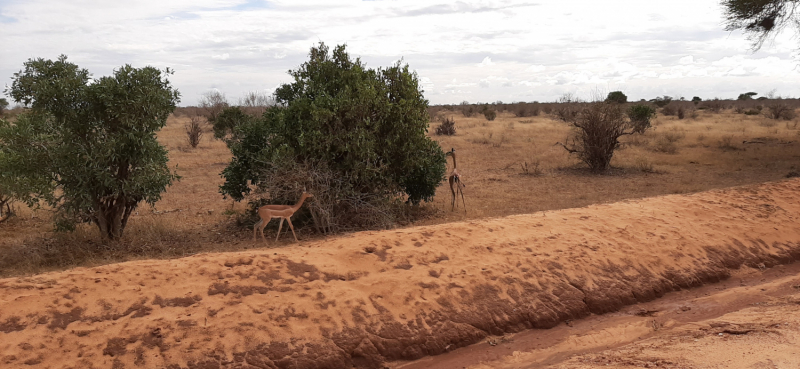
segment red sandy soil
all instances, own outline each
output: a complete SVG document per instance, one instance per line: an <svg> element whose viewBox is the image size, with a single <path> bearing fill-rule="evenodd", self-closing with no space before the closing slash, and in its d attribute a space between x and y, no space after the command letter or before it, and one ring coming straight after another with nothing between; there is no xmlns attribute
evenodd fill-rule
<svg viewBox="0 0 800 369"><path fill-rule="evenodd" d="M771 268L742 268L725 281L696 288L672 292L659 299L626 307L617 312L570 321L548 330L527 330L521 333L487 337L483 342L440 355L409 362L397 362L390 366L398 369L437 368L503 369L540 368L588 369L593 368L800 368L800 262Z"/></svg>
<svg viewBox="0 0 800 369"><path fill-rule="evenodd" d="M800 179L772 183L686 195L675 195L567 210L378 232L363 232L286 248L199 255L180 259L141 261L0 280L0 363L3 367L98 368L151 367L184 368L324 368L412 366L405 361L446 353L461 347L518 332L558 332L568 320L572 325L589 324L601 314L610 319L640 303L656 304L667 293L725 280L754 268L767 270L800 259ZM642 358L673 360L672 351L685 353L686 364L703 355L698 349L725 335L761 342L758 336L783 335L787 343L796 342L797 313L788 299L785 306L776 303L772 315L746 309L696 324L708 326L703 336L690 329L652 338L666 340L659 346L643 341L620 347L619 330L583 326L589 338L571 340L573 347L606 341L610 351L584 352L557 364L567 368L634 365ZM645 323L622 324L627 337L648 337L642 332L679 326L675 309L645 309ZM535 365L535 354L522 350L517 355L517 364L498 356L498 365ZM787 326L773 326L768 316L776 318L792 311ZM788 281L776 282L775 288L789 291ZM740 343L741 350L759 350L757 346Z"/></svg>

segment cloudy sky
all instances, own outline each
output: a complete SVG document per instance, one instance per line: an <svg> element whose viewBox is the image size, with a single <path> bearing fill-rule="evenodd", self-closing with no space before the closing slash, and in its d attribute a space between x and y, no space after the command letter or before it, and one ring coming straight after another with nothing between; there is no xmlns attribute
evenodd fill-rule
<svg viewBox="0 0 800 369"><path fill-rule="evenodd" d="M445 1L433 0L360 1L328 0L305 1L223 0L115 1L97 0L0 0L0 32L4 45L0 60L0 75L5 86L28 58L56 59L61 53L96 76L108 75L120 65L169 67L177 71L170 79L181 92L183 106L197 104L203 93L216 89L233 101L251 91L270 92L290 79L286 72L306 61L309 48L322 41L331 46L346 43L351 56L359 56L371 68L387 66L402 58L418 75L431 104L473 102L553 101L566 92L587 99L598 93L622 90L632 99L650 99L661 95L710 98L734 98L743 92L773 93L786 97L800 97L799 40L787 31L754 53L741 33L724 31L722 10L717 0L673 0L666 2L634 0Z"/></svg>

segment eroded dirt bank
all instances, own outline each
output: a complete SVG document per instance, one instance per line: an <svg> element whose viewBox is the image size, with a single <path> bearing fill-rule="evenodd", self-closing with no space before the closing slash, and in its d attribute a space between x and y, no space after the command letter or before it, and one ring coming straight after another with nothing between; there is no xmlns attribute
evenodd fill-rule
<svg viewBox="0 0 800 369"><path fill-rule="evenodd" d="M728 280L695 288L671 292L654 301L627 306L616 312L566 322L548 330L528 330L515 334L488 337L480 343L439 355L413 361L390 363L390 367L400 369L524 369L547 368L591 369L598 368L667 368L671 369L712 368L741 369L800 368L800 262L768 268L739 268Z"/></svg>
<svg viewBox="0 0 800 369"><path fill-rule="evenodd" d="M0 362L5 367L99 368L148 367L193 368L313 368L382 367L386 361L415 359L446 352L481 340L485 337L532 328L550 328L564 321L617 310L629 304L651 300L670 291L726 279L742 265L768 267L800 259L800 179L684 196L678 195L537 214L381 232L367 232L286 248L222 254L207 254L167 261L143 261L0 280Z"/></svg>

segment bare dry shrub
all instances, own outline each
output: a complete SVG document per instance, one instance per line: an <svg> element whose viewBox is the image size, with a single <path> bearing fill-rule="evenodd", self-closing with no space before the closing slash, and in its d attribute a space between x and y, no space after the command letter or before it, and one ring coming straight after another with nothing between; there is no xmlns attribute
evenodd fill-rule
<svg viewBox="0 0 800 369"><path fill-rule="evenodd" d="M790 120L794 119L796 115L794 108L787 103L780 100L778 100L769 104L765 115L769 118L776 120L782 119L783 120Z"/></svg>
<svg viewBox="0 0 800 369"><path fill-rule="evenodd" d="M203 129L202 125L204 118L197 116L191 117L189 122L185 124L185 128L188 142L192 148L196 148L199 144L203 134Z"/></svg>
<svg viewBox="0 0 800 369"><path fill-rule="evenodd" d="M201 245L195 231L188 232L181 229L169 219L152 218L139 220L128 227L125 239L114 241L99 239L96 231L87 224L80 225L72 232L56 232L50 237L35 236L5 250L0 255L0 275L19 274L55 269L60 269L89 264L104 263L142 258L177 257L190 255L201 250Z"/></svg>
<svg viewBox="0 0 800 369"><path fill-rule="evenodd" d="M725 105L725 103L721 100L717 98L716 98L712 100L708 100L701 103L701 107L707 110L712 112L717 113L724 109Z"/></svg>
<svg viewBox="0 0 800 369"><path fill-rule="evenodd" d="M661 114L665 116L673 116L677 115L678 111L678 109L677 104L671 103L668 104L662 108Z"/></svg>
<svg viewBox="0 0 800 369"><path fill-rule="evenodd" d="M539 103L518 103L513 106L512 110L516 117L522 117L539 116L541 108Z"/></svg>
<svg viewBox="0 0 800 369"><path fill-rule="evenodd" d="M10 205L13 200L10 196L3 194L2 189L0 189L0 223L6 220L13 215L13 212Z"/></svg>
<svg viewBox="0 0 800 369"><path fill-rule="evenodd" d="M677 146L674 141L670 140L664 136L660 136L655 142L653 149L655 151L669 154L673 154L677 153Z"/></svg>
<svg viewBox="0 0 800 369"><path fill-rule="evenodd" d="M773 120L762 120L758 122L758 124L759 126L769 128L775 127L777 124L778 123Z"/></svg>
<svg viewBox="0 0 800 369"><path fill-rule="evenodd" d="M574 102L562 102L555 105L553 109L553 114L560 120L567 122L573 122L581 111L581 107L580 103Z"/></svg>
<svg viewBox="0 0 800 369"><path fill-rule="evenodd" d="M477 110L474 105L470 104L466 101L465 101L460 104L458 108L465 117L470 117L476 114Z"/></svg>
<svg viewBox="0 0 800 369"><path fill-rule="evenodd" d="M575 154L595 172L604 171L608 168L614 152L620 145L619 138L624 135L629 135L633 133L633 129L621 104L597 102L590 104L579 112L571 124L574 128L571 135L567 140L567 144L561 144L569 152Z"/></svg>
<svg viewBox="0 0 800 369"><path fill-rule="evenodd" d="M650 141L647 137L641 134L637 134L639 135L632 135L626 139L626 140L625 144L631 146L639 147L648 145Z"/></svg>
<svg viewBox="0 0 800 369"><path fill-rule="evenodd" d="M502 133L499 138L498 141L492 142L492 147L496 148L500 148L507 141L506 138L505 133Z"/></svg>
<svg viewBox="0 0 800 369"><path fill-rule="evenodd" d="M270 95L262 91L252 91L245 94L246 95L238 100L238 104L242 109L246 113L253 116L261 116L269 107L274 105L274 100Z"/></svg>
<svg viewBox="0 0 800 369"><path fill-rule="evenodd" d="M204 109L198 107L192 106L186 107L177 107L173 112L173 116L178 117L185 116L190 117L204 114Z"/></svg>
<svg viewBox="0 0 800 369"><path fill-rule="evenodd" d="M454 119L450 117L446 117L442 122L435 130L436 135L445 135L452 136L456 134L455 123Z"/></svg>
<svg viewBox="0 0 800 369"><path fill-rule="evenodd" d="M653 163L645 157L640 156L635 159L634 164L634 168L639 171L647 173L653 173L655 172Z"/></svg>
<svg viewBox="0 0 800 369"><path fill-rule="evenodd" d="M540 166L540 159L535 159L530 162L525 161L521 164L522 174L532 176L539 176L543 174L543 171Z"/></svg>
<svg viewBox="0 0 800 369"><path fill-rule="evenodd" d="M560 120L567 122L573 122L581 111L583 102L579 99L570 93L562 95L553 106L553 114Z"/></svg>
<svg viewBox="0 0 800 369"><path fill-rule="evenodd" d="M726 151L734 151L739 150L739 147L733 145L733 139L734 137L730 135L721 136L718 142L718 148L723 150Z"/></svg>
<svg viewBox="0 0 800 369"><path fill-rule="evenodd" d="M677 127L672 127L671 129L662 133L661 136L665 138L669 143L675 143L681 140L686 137L686 131Z"/></svg>
<svg viewBox="0 0 800 369"><path fill-rule="evenodd" d="M203 109L204 115L210 122L214 122L218 114L219 114L226 108L230 106L224 94L217 91L210 91L203 95L200 102L200 108Z"/></svg>

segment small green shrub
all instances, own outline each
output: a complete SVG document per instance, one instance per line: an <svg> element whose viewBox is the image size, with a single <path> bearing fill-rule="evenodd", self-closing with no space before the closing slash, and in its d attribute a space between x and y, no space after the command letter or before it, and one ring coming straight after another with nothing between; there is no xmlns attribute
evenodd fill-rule
<svg viewBox="0 0 800 369"><path fill-rule="evenodd" d="M641 134L651 127L651 119L656 116L656 109L649 105L643 104L632 105L627 111L627 114L633 127L635 133Z"/></svg>

